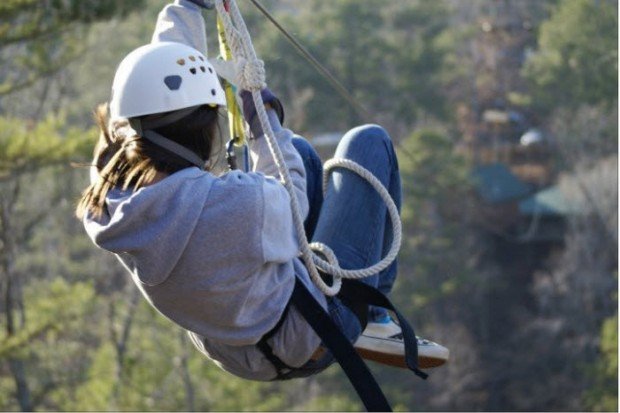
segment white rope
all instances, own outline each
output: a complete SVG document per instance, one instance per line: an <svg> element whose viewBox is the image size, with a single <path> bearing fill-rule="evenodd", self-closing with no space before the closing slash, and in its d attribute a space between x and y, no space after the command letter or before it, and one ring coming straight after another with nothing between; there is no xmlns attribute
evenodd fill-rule
<svg viewBox="0 0 620 413"><path fill-rule="evenodd" d="M370 184L378 193L387 206L387 211L392 224L393 234L392 242L389 250L385 257L377 263L367 268L354 270L346 270L329 264L315 256L314 262L322 271L338 277L353 279L364 278L379 273L388 267L396 258L400 248L402 237L402 224L399 215L398 209L389 193L379 180L369 171L358 164L348 159L338 158L334 158L327 161L324 166L323 187L325 192L327 188L330 171L335 168L343 168L348 169L358 174ZM312 250L321 248L320 252L325 246L319 243L311 243Z"/></svg>
<svg viewBox="0 0 620 413"><path fill-rule="evenodd" d="M333 159L325 163L324 180L324 189L326 189L330 170L339 167L349 169L368 181L379 194L387 206L393 229L393 240L388 254L379 262L367 268L352 270L346 270L339 267L336 257L332 250L322 243L308 243L305 232L299 204L289 172L268 119L260 91L266 86L264 64L256 55L250 36L242 16L234 0L227 0L229 12L224 8L224 0L216 0L215 4L222 21L227 40L231 46L233 57L238 67L238 85L251 93L267 143L283 183L290 196L293 221L299 242L301 256L313 281L325 295L332 296L339 292L342 278L364 278L378 273L388 267L395 259L400 248L402 233L402 227L397 208L388 192L378 179L367 170L354 162L346 159ZM327 285L320 276L317 267L322 271L333 276L332 286ZM313 250L319 252L326 257L327 262L314 254Z"/></svg>

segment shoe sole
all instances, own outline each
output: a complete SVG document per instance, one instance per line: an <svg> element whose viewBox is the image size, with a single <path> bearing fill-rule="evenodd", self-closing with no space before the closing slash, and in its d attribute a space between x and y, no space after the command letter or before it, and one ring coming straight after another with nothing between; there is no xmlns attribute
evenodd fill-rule
<svg viewBox="0 0 620 413"><path fill-rule="evenodd" d="M367 337L362 336L358 341L355 346L356 351L362 358L391 366L402 368L409 368L406 364L405 358L402 353L398 354L394 350L389 348L390 344L388 340L383 341L383 351L373 350L369 349L373 344L377 345L377 342L372 343ZM434 345L436 346L418 346L418 367L422 369L434 368L441 366L447 362L449 358L449 350L442 346Z"/></svg>
<svg viewBox="0 0 620 413"><path fill-rule="evenodd" d="M355 349L359 355L364 359L395 367L404 368L408 368L408 367L403 356L388 354L365 349ZM422 356L418 356L418 367L421 369L426 369L439 367L446 363L446 359L437 358Z"/></svg>

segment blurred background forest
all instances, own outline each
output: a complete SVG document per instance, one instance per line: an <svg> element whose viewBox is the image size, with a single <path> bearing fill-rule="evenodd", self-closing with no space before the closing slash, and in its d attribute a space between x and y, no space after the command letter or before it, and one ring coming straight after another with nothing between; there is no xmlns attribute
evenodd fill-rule
<svg viewBox="0 0 620 413"><path fill-rule="evenodd" d="M390 401L397 410L549 410L618 410L618 105L618 4L612 0L400 0L385 2L362 0L264 0L264 4L346 87L371 115L360 117L249 2L239 1L260 56L266 63L269 85L284 101L288 127L309 138L327 158L340 134L361 121L384 124L397 144L405 195L403 214L405 236L394 300L422 335L451 348L451 362L423 382L409 372L370 364ZM194 350L183 332L150 309L117 262L92 246L72 211L87 180L87 170L71 164L89 161L96 135L90 115L96 104L107 101L116 64L132 49L149 41L162 0L1 0L0 13L0 410L286 411L293 410L359 410L363 408L337 365L317 377L280 383L246 382L224 373ZM207 12L210 57L218 55L213 12Z"/></svg>

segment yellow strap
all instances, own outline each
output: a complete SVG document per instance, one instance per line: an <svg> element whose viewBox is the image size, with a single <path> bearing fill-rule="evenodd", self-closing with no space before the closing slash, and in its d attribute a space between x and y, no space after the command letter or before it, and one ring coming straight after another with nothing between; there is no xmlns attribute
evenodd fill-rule
<svg viewBox="0 0 620 413"><path fill-rule="evenodd" d="M245 144L245 133L243 116L235 98L235 93L231 84L222 78L222 84L224 88L227 105L229 128L231 138L236 146L241 146ZM220 54L223 59L228 61L232 59L232 53L227 43L223 24L219 15L217 16L217 27L220 50Z"/></svg>

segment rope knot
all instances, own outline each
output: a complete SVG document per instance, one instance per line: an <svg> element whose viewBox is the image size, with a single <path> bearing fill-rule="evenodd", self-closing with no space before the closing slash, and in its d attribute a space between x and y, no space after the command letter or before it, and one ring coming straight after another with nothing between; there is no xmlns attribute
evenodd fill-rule
<svg viewBox="0 0 620 413"><path fill-rule="evenodd" d="M241 57L237 59L237 83L241 88L249 91L260 90L266 87L266 83L265 80L266 76L264 62L258 59L254 60L247 60Z"/></svg>

